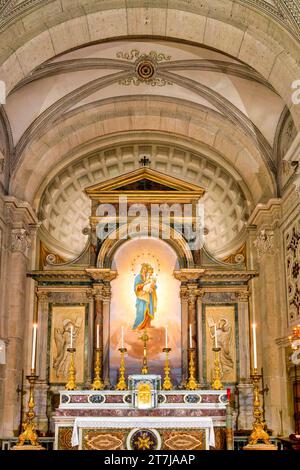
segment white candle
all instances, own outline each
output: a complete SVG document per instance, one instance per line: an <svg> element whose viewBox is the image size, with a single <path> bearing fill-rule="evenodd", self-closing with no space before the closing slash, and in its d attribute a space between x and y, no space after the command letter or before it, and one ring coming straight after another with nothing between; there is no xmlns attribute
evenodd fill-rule
<svg viewBox="0 0 300 470"><path fill-rule="evenodd" d="M254 369L257 369L257 352L256 335L256 324L254 323L252 324L253 342L253 363Z"/></svg>
<svg viewBox="0 0 300 470"><path fill-rule="evenodd" d="M96 334L96 348L99 349L100 347L100 340L99 329L100 325L98 324L97 323Z"/></svg>
<svg viewBox="0 0 300 470"><path fill-rule="evenodd" d="M190 323L189 328L189 345L191 349L192 347L192 326Z"/></svg>
<svg viewBox="0 0 300 470"><path fill-rule="evenodd" d="M124 346L124 328L122 325L121 330L121 347L123 350Z"/></svg>
<svg viewBox="0 0 300 470"><path fill-rule="evenodd" d="M70 332L70 348L73 348L73 325L71 325Z"/></svg>
<svg viewBox="0 0 300 470"><path fill-rule="evenodd" d="M165 348L168 348L168 329L166 325L165 330Z"/></svg>
<svg viewBox="0 0 300 470"><path fill-rule="evenodd" d="M32 354L31 369L34 370L35 370L35 362L36 354L37 336L37 326L38 326L35 322L33 325L32 346Z"/></svg>
<svg viewBox="0 0 300 470"><path fill-rule="evenodd" d="M215 344L215 348L218 348L217 333L216 323L215 325L214 323L214 336Z"/></svg>

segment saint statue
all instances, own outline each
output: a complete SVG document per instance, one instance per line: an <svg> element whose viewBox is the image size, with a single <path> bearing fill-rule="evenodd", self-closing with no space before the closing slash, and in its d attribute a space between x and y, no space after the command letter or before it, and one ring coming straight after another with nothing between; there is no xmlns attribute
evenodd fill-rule
<svg viewBox="0 0 300 470"><path fill-rule="evenodd" d="M134 289L136 296L136 316L135 321L133 327L134 330L140 330L152 327L151 326L151 320L153 320L156 312L157 305L156 282L156 278L152 266L144 262L141 267L140 273L135 277L134 284Z"/></svg>

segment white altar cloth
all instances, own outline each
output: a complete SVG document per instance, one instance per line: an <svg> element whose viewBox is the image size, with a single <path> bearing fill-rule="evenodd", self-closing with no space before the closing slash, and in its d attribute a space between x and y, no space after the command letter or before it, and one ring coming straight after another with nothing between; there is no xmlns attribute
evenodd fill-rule
<svg viewBox="0 0 300 470"><path fill-rule="evenodd" d="M79 428L126 428L131 429L138 428L161 429L170 428L204 428L206 433L206 448L213 447L215 446L215 438L212 418L208 417L116 417L77 417L74 422L71 442L73 447L79 445Z"/></svg>

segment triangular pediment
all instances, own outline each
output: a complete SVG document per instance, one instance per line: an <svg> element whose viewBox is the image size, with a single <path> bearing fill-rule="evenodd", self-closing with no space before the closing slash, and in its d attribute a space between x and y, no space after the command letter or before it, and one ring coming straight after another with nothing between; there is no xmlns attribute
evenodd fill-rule
<svg viewBox="0 0 300 470"><path fill-rule="evenodd" d="M125 194L132 195L142 191L147 193L150 195L161 193L162 196L168 194L168 196L173 193L174 195L183 194L189 195L199 199L204 193L204 189L196 185L189 183L178 178L173 177L147 167L143 167L133 171L89 187L85 189L86 194L93 199L108 195Z"/></svg>

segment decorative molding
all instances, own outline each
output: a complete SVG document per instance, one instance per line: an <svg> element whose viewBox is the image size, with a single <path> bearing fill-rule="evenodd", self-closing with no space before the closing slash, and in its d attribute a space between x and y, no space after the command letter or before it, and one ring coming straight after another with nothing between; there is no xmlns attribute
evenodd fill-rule
<svg viewBox="0 0 300 470"><path fill-rule="evenodd" d="M120 51L116 53L116 57L119 59L123 59L129 61L133 61L137 64L137 61L141 61L147 59L149 59L154 62L157 63L164 61L169 61L171 60L171 56L165 54L160 52L154 51L150 51L147 55L146 53L142 53L137 49L133 49L129 52Z"/></svg>
<svg viewBox="0 0 300 470"><path fill-rule="evenodd" d="M118 274L117 271L111 270L112 269L100 268L86 268L85 270L88 276L95 281L107 281L109 282L116 278Z"/></svg>
<svg viewBox="0 0 300 470"><path fill-rule="evenodd" d="M282 217L282 200L277 198L272 198L265 204L261 203L257 204L250 217L248 221L248 225L255 225L262 229L266 228L271 229L275 228L280 222Z"/></svg>
<svg viewBox="0 0 300 470"><path fill-rule="evenodd" d="M192 281L196 281L201 278L201 276L205 273L205 269L197 268L199 269L183 269L174 271L173 275L176 279L181 281L182 282Z"/></svg>

